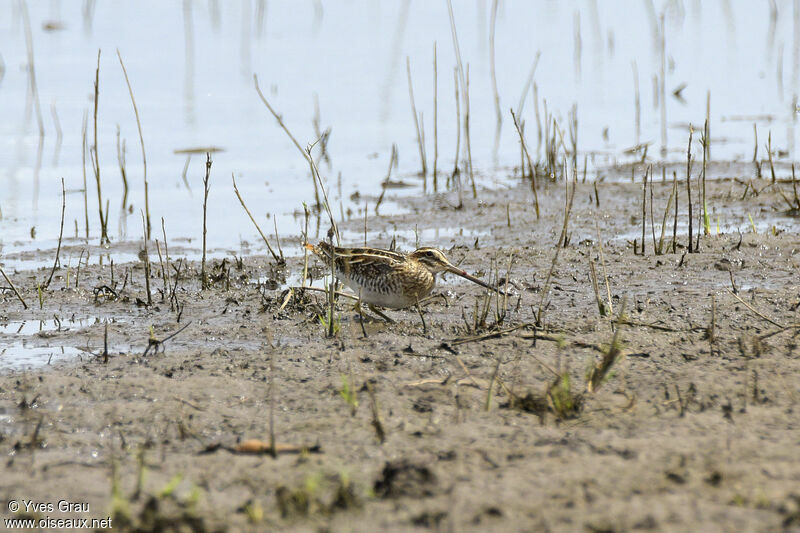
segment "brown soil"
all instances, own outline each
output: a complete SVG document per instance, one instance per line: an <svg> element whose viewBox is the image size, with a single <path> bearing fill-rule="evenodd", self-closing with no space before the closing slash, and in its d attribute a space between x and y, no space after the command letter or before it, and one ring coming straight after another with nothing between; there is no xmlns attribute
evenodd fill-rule
<svg viewBox="0 0 800 533"><path fill-rule="evenodd" d="M708 183L708 204L713 208L712 235L700 239L700 253L686 253L686 229L680 232L677 253L654 255L648 212L646 255L636 255L624 235L641 233L641 184L599 183L599 208L592 184L578 185L569 226L569 245L561 250L546 295L541 327L534 327L564 216L564 184L540 187L541 219L536 220L528 185L480 192L478 202L466 195L459 210L455 193L403 199L408 215L369 218L370 231L384 231L390 241L392 229L459 227L480 237L457 236L437 242L469 272L504 278L513 253L507 313L497 324L499 300L460 279L446 278L425 308L426 332L416 311L390 311L394 325L367 318L364 337L358 312L342 298L338 337L327 339L317 315L324 313L322 293L286 293L283 281L302 271L302 257L291 257L284 269L256 256L212 265L213 287L200 292L196 261L183 270L177 293L181 316L161 296L158 264L153 265L153 306L136 305L145 298L142 263L115 266L116 296L92 291L111 282L109 266L84 268L77 290L60 269L39 310L36 286L50 271L9 272L32 308L25 312L11 291L4 291L0 321L98 316L98 324L31 336L26 344L82 347L81 359L0 375L0 449L3 453L1 515L10 516L7 500L87 502L90 513L43 512L36 516L98 518L113 515L115 530L177 526L199 530L259 530L274 529L356 531L429 529L551 531L775 531L800 529L800 352L797 347L800 297L800 235L777 190L792 187L756 180L757 197L732 178ZM617 326L622 354L596 391L587 392L587 374L607 353ZM249 438L268 442L271 416L278 445L292 445L277 456L236 452L237 444ZM600 314L590 276L590 261L595 261L600 297L608 309L596 224L602 241L614 313ZM657 231L672 184L657 180L654 192ZM160 340L188 323L188 328L144 356L151 330ZM359 234L363 219L341 225L353 235ZM685 184L681 184L680 219L685 229ZM105 322L108 326L108 362L102 360ZM742 230L716 235L716 223ZM753 234L748 214L761 229Z"/></svg>

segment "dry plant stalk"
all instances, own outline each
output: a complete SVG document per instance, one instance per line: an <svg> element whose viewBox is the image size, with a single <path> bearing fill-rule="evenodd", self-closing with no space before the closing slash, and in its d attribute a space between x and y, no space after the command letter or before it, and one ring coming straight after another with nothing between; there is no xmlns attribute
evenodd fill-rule
<svg viewBox="0 0 800 533"><path fill-rule="evenodd" d="M691 181L690 177L692 164L691 145L693 134L693 129L690 124L689 133L689 139L687 151L687 176L686 176L688 203L688 252L693 253L693 242L692 244L693 230L692 203L691 196Z"/></svg>
<svg viewBox="0 0 800 533"><path fill-rule="evenodd" d="M261 100L296 147L300 150L310 167L315 190L316 209L319 209L320 204L319 193L319 189L322 189L324 201L324 207L329 218L338 245L340 241L340 237L339 232L331 211L326 190L323 185L319 170L311 154L312 144L304 150L285 124L281 116L275 111L266 98L260 88L256 74L254 74L254 82L256 90Z"/></svg>
<svg viewBox="0 0 800 533"><path fill-rule="evenodd" d="M82 124L82 166L83 188L84 207L85 227L85 237L88 242L89 236L88 198L88 192L86 172L86 153L88 149L87 144L87 131L88 113L85 109Z"/></svg>
<svg viewBox="0 0 800 533"><path fill-rule="evenodd" d="M150 266L147 242L146 231L146 224L144 212L140 210L142 221L143 228L144 260L145 281L147 296L147 305L152 307L152 299L150 285Z"/></svg>
<svg viewBox="0 0 800 533"><path fill-rule="evenodd" d="M641 251L641 255L644 257L646 254L646 214L647 200L646 202L647 185L649 168L645 170L643 178L642 201L642 230Z"/></svg>
<svg viewBox="0 0 800 533"><path fill-rule="evenodd" d="M595 217L595 224L597 236L597 240L599 253L606 289L608 301L608 305L609 313L613 315L613 304L611 295L609 279L607 273L606 265L600 232L598 223Z"/></svg>
<svg viewBox="0 0 800 533"><path fill-rule="evenodd" d="M531 171L530 177L532 190L534 195L535 207L535 211L538 220L540 217L540 212L536 182L536 174L533 169L534 169L527 147L522 130L512 109L510 110L515 127L519 135L523 152L527 159L529 167Z"/></svg>
<svg viewBox="0 0 800 533"><path fill-rule="evenodd" d="M587 392L596 392L600 388L612 366L623 358L620 339L621 326L624 321L624 317L626 302L623 298L620 309L614 333L610 345L603 355L601 361L593 366L589 373L587 380Z"/></svg>
<svg viewBox="0 0 800 533"><path fill-rule="evenodd" d="M495 35L496 23L499 0L493 0L492 4L491 13L489 41L489 46L490 72L494 96L494 104L496 115L496 123L495 138L493 150L493 159L497 165L498 152L502 127L502 115L500 105L500 99L497 85L495 55Z"/></svg>
<svg viewBox="0 0 800 533"><path fill-rule="evenodd" d="M236 184L234 175L232 172L232 179L234 191L241 204L248 216L255 226L265 244L276 262L283 264L284 262L281 257L276 254L271 245L268 239L259 226L246 205L240 193ZM307 223L308 215L306 215L306 232L307 230ZM308 214L307 207L304 204L304 208Z"/></svg>
<svg viewBox="0 0 800 533"><path fill-rule="evenodd" d="M459 89L458 72L458 68L454 67L454 86L456 109L457 126L456 131L456 147L454 159L454 166L451 178L453 181L458 180L457 185L459 197L459 206L463 205L462 200L461 183L459 173L459 159L461 135L461 107Z"/></svg>
<svg viewBox="0 0 800 533"><path fill-rule="evenodd" d="M57 250L53 266L47 281L40 287L43 291L48 288L52 280L55 271L59 263L59 258L61 245L63 236L65 209L65 192L64 177L61 178L62 194L62 207L60 228L60 232L58 241Z"/></svg>
<svg viewBox="0 0 800 533"><path fill-rule="evenodd" d="M397 144L393 142L389 165L386 177L382 183L381 192L376 202L375 211L377 217L379 214L379 208L382 203L390 180L392 169L397 164L398 156ZM366 230L365 232L365 247L366 245ZM367 211L365 206L365 218Z"/></svg>
<svg viewBox="0 0 800 533"><path fill-rule="evenodd" d="M11 280L0 265L0 274L4 278L11 288L19 300L22 304L24 309L28 309L28 307L22 296L15 286Z"/></svg>
<svg viewBox="0 0 800 533"><path fill-rule="evenodd" d="M566 248L567 240L567 234L568 222L573 202L576 184L575 181L570 191L567 180L567 189L565 201L565 208L564 221L561 234L557 243L552 263L547 275L540 300L539 306L536 315L536 326L541 328L544 309L545 299L548 293L551 279L556 266L562 245Z"/></svg>
<svg viewBox="0 0 800 533"><path fill-rule="evenodd" d="M364 386L366 389L370 398L371 411L372 417L372 424L376 432L376 436L381 444L385 443L386 437L385 430L382 421L380 417L377 400L372 384L368 381L366 381Z"/></svg>
<svg viewBox="0 0 800 533"><path fill-rule="evenodd" d="M427 168L425 148L422 131L420 125L419 117L416 110L410 66L410 59L407 55L406 59L408 86L409 96L410 100L415 129L418 145L419 153L421 161L421 168L420 175L427 176Z"/></svg>
<svg viewBox="0 0 800 533"><path fill-rule="evenodd" d="M309 165L311 166L312 180L314 185L315 197L315 208L319 209L320 204L319 191L313 167L313 161L288 129L283 121L282 116L277 113L271 106L262 92L258 83L258 79L256 74L253 75L256 90L260 98L267 108L277 121L279 125L285 132L293 143L308 161Z"/></svg>
<svg viewBox="0 0 800 533"><path fill-rule="evenodd" d="M448 7L452 37L457 63L457 71L460 79L464 104L464 122L465 140L468 157L467 163L470 176L473 194L473 198L477 198L477 193L474 181L474 176L472 166L471 155L469 119L469 87L468 72L465 74L459 46L452 5L452 1L448 0ZM462 127L459 122L459 129Z"/></svg>
<svg viewBox="0 0 800 533"><path fill-rule="evenodd" d="M207 152L206 170L203 180L204 189L203 212L202 252L201 269L201 288L204 289L208 288L208 281L206 271L206 254L207 220L207 201L210 188L209 182L212 163L210 152Z"/></svg>
<svg viewBox="0 0 800 533"><path fill-rule="evenodd" d="M309 210L305 202L303 202L304 216L304 229L303 238L305 243L309 242L308 229L310 214ZM308 250L304 245L303 250L304 250L303 265L303 279L301 285L301 287L305 288L308 276Z"/></svg>
<svg viewBox="0 0 800 533"><path fill-rule="evenodd" d="M99 74L101 50L98 49L96 73L94 84L94 110L93 119L94 129L93 150L89 153L93 156L94 172L96 180L98 201L98 208L101 227L101 237L100 241L101 245L110 242L108 237L106 221L107 219L103 214L103 208L99 159L97 135L97 121L99 93Z"/></svg>
<svg viewBox="0 0 800 533"><path fill-rule="evenodd" d="M124 62L118 48L117 53L129 92L131 99L135 115L140 141L142 151L143 167L144 190L145 202L146 224L146 231L147 239L151 238L151 223L149 207L149 188L147 178L147 172L145 148L140 118L132 89ZM127 183L125 192L127 196Z"/></svg>
<svg viewBox="0 0 800 533"><path fill-rule="evenodd" d="M667 219L672 203L675 198L676 194L676 186L674 182L673 185L664 213L662 220L660 237L656 249L656 255L663 255L663 248L666 224ZM652 215L652 197L651 199L651 217ZM652 191L652 181L651 183L651 193Z"/></svg>
<svg viewBox="0 0 800 533"><path fill-rule="evenodd" d="M438 160L438 73L437 50L437 44L434 40L433 53L434 87L434 100L433 121L434 143L433 176L433 183L434 193L438 192L437 168Z"/></svg>

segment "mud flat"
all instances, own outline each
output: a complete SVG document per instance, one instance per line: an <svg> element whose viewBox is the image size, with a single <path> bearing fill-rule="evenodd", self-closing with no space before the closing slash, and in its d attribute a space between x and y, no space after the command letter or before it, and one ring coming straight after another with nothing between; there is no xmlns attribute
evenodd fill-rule
<svg viewBox="0 0 800 533"><path fill-rule="evenodd" d="M30 517L112 517L115 530L179 527L198 530L409 530L413 529L567 531L775 531L800 529L800 353L798 346L800 291L800 240L796 216L780 193L791 199L791 184L729 177L707 182L710 235L700 237L697 253L688 253L685 183L679 183L677 246L672 251L673 213L669 212L660 256L654 253L673 183L653 182L654 228L647 210L644 255L640 255L642 223L642 184L634 183L577 184L564 246L554 261L565 212L564 183L540 186L538 220L529 184L479 192L477 201L466 191L460 209L456 193L402 199L407 215L369 218L370 244L387 246L393 232L427 235L434 228L459 228L434 242L471 273L497 279L510 293L506 301L450 276L425 306L426 332L414 311L393 311L394 325L361 317L344 297L338 302L337 337L328 339L318 316L325 314L323 293L286 289L302 277L303 256L290 257L283 267L260 255L210 262L211 289L201 291L197 261L170 267L166 291L157 256L152 256L152 305L146 305L143 262L114 265L89 265L67 286L66 269L60 269L40 302L36 287L50 270L8 272L29 306L25 311L11 290L3 291L0 339L6 347L0 384L3 516L10 517L7 500L86 502L91 512L20 513ZM11 361L33 349L50 349L49 360L27 365ZM364 219L341 224L352 244L358 244ZM612 364L588 391L589 374L605 360ZM283 250L299 254L299 237L285 238ZM311 259L311 274L319 280L325 269ZM271 426L277 455L269 454ZM731 176L751 173L744 164ZM397 246L414 248L410 237Z"/></svg>

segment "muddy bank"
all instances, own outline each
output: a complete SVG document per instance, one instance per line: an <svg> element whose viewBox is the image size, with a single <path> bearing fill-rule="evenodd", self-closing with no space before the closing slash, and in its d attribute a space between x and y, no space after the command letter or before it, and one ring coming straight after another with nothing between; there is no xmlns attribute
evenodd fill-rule
<svg viewBox="0 0 800 533"><path fill-rule="evenodd" d="M403 250L435 228L459 228L434 242L471 274L508 279L509 301L486 297L479 287L448 277L425 307L426 331L415 311L390 311L394 325L366 317L363 332L358 311L341 298L337 338L327 339L319 319L324 303L322 293L287 290L303 269L300 255L280 268L261 256L212 260L210 290L200 291L198 262L182 263L174 298L175 267L165 284L155 255L148 306L141 261L116 265L90 265L68 283L62 268L40 302L36 288L50 270L9 272L30 307L24 311L12 292L4 290L0 324L48 320L40 331L2 329L6 359L36 346L77 350L31 370L5 370L0 377L0 449L4 450L2 516L8 517L8 500L88 502L91 512L42 512L35 516L114 518L114 530L171 524L208 530L288 529L375 530L443 529L464 530L702 530L775 531L800 527L800 464L797 460L800 356L796 342L800 296L800 234L777 188L790 195L791 186L755 179L753 188L733 178L708 183L711 235L700 238L699 253L687 253L685 196L680 196L677 252L671 253L672 219L668 219L663 255L653 254L672 183L655 180L653 229L647 212L645 255L634 255L633 238L641 247L641 183L578 184L567 233L568 240L548 278L564 220L564 184L539 188L540 218L533 212L533 194L527 184L464 196L460 209L456 193L403 199L408 214L367 219L371 244L387 246L394 233ZM277 442L290 448L276 457L236 451L244 439L269 440L271 420ZM611 347L622 351L604 381L588 393L587 376ZM364 223L354 217L341 227L355 245ZM296 251L298 238L288 237L283 249ZM595 265L599 297L593 289L590 262ZM325 271L312 260L312 275L318 279Z"/></svg>

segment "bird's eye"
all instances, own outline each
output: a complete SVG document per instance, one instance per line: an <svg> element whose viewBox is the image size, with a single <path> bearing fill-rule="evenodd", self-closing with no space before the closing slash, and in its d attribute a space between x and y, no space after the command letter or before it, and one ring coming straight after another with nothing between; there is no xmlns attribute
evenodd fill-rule
<svg viewBox="0 0 800 533"><path fill-rule="evenodd" d="M430 257L434 257L434 253L432 251L428 251L427 253L426 251L426 256Z"/></svg>

